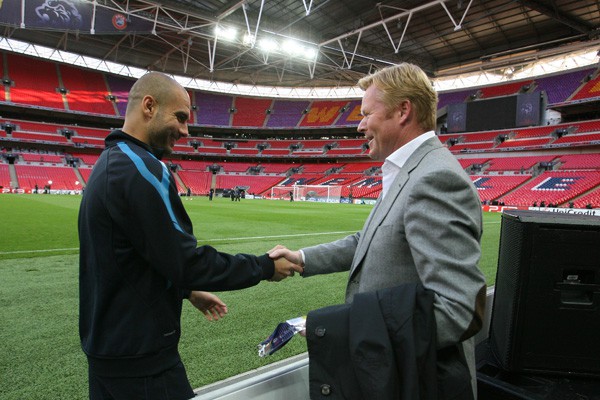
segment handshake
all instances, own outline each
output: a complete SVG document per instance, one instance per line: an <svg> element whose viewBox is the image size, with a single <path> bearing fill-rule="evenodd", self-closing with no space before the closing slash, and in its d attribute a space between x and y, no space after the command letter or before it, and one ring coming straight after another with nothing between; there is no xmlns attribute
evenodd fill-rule
<svg viewBox="0 0 600 400"><path fill-rule="evenodd" d="M277 282L294 275L297 272L301 274L304 272L301 251L292 251L281 245L278 245L267 252L275 264L274 273L270 280ZM201 291L192 291L188 299L196 308L202 312L209 321L215 321L221 319L228 313L228 309L225 303L212 293Z"/></svg>
<svg viewBox="0 0 600 400"><path fill-rule="evenodd" d="M267 252L272 260L273 258L275 265L275 270L273 276L270 280L278 282L288 277L294 276L297 271L300 275L304 272L302 256L300 251L292 251L281 245L278 245Z"/></svg>

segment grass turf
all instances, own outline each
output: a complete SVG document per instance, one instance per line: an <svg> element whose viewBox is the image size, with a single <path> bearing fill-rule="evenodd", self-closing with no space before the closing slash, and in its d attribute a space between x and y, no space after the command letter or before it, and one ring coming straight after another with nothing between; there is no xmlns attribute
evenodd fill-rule
<svg viewBox="0 0 600 400"><path fill-rule="evenodd" d="M87 397L87 364L79 345L77 321L78 314L78 244L76 225L80 196L22 195L0 195L1 234L0 243L0 398L7 400L20 399L81 399ZM246 290L218 293L229 307L229 315L217 322L209 322L186 301L184 305L180 350L193 387L198 387L281 360L306 351L306 341L297 337L272 356L259 359L256 347L280 322L324 306L343 302L347 272L304 279L296 276L279 283L264 282ZM209 244L224 252L262 253L280 243L294 249L337 239L360 229L372 207L365 205L329 204L258 200L243 200L239 202L218 198L211 202L202 196L183 201L194 224L195 233L200 244ZM498 251L500 214L485 213L481 267L490 286L494 282Z"/></svg>

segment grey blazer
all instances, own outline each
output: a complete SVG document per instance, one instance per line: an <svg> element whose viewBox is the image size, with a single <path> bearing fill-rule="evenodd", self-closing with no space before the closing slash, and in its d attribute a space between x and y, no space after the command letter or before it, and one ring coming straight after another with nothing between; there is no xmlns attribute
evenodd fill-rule
<svg viewBox="0 0 600 400"><path fill-rule="evenodd" d="M393 287L406 283L421 282L424 287L434 292L434 312L437 328L437 347L441 348L462 342L462 346L474 380L475 376L475 364L473 335L481 328L485 303L486 284L484 276L478 267L481 251L482 217L480 200L472 181L455 158L436 136L427 140L409 157L383 199L379 198L360 232L336 241L302 249L305 255L304 276L350 270L345 302L350 303L354 294Z"/></svg>

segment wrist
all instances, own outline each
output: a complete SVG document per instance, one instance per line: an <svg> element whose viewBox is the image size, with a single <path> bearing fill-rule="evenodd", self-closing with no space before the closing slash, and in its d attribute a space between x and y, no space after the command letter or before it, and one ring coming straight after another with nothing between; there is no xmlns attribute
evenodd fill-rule
<svg viewBox="0 0 600 400"><path fill-rule="evenodd" d="M303 250L298 250L299 256L298 258L301 266L304 267L305 263L305 255Z"/></svg>

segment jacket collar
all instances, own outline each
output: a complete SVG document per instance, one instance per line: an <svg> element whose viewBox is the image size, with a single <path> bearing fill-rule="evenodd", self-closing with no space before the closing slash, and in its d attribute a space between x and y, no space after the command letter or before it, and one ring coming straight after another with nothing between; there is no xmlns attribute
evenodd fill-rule
<svg viewBox="0 0 600 400"><path fill-rule="evenodd" d="M411 173L428 153L443 146L437 137L435 136L428 139L419 146L408 158L391 185L386 195L382 200L381 195L367 219L360 234L361 240L359 245L356 250L352 266L350 272L350 277L355 272L357 267L366 253L376 229L385 218L393 206L403 187L408 180Z"/></svg>
<svg viewBox="0 0 600 400"><path fill-rule="evenodd" d="M157 159L161 160L164 154L164 150L160 148L154 148L149 145L126 133L119 129L115 129L105 139L105 144L106 148L114 146L119 142L126 141L132 142L136 145L144 149L154 155Z"/></svg>

